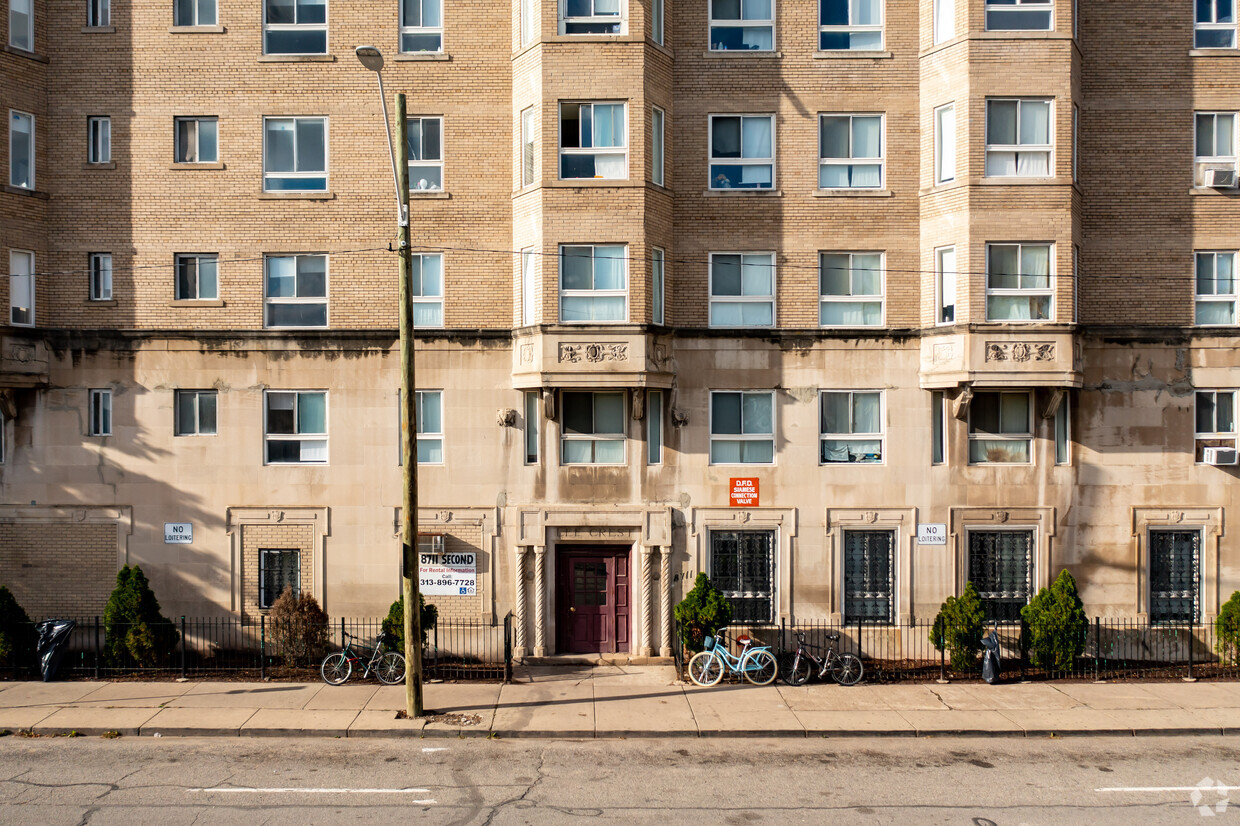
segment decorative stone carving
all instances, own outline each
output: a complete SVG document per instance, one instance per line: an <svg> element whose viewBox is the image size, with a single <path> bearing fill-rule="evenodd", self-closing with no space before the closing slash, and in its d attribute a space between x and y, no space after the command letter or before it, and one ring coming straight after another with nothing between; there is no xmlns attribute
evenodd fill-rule
<svg viewBox="0 0 1240 826"><path fill-rule="evenodd" d="M954 345L950 343L940 343L934 345L932 351L932 359L935 364L943 363L949 361L954 357L955 351Z"/></svg>
<svg viewBox="0 0 1240 826"><path fill-rule="evenodd" d="M451 521L453 517L452 511L442 510L436 513L436 521L442 523L447 523Z"/></svg>
<svg viewBox="0 0 1240 826"><path fill-rule="evenodd" d="M672 408L671 413L671 420L674 427L682 427L688 424L689 420L688 413L678 408Z"/></svg>
<svg viewBox="0 0 1240 826"><path fill-rule="evenodd" d="M646 392L644 388L637 388L632 391L632 419L637 420L643 420L645 412Z"/></svg>
<svg viewBox="0 0 1240 826"><path fill-rule="evenodd" d="M986 342L985 358L986 362L997 362L1010 361L1018 363L1055 361L1056 355L1056 345L1051 342Z"/></svg>
<svg viewBox="0 0 1240 826"><path fill-rule="evenodd" d="M1006 511L997 511L992 514L993 521L1000 523L1006 523L1009 518L1009 513Z"/></svg>
<svg viewBox="0 0 1240 826"><path fill-rule="evenodd" d="M547 420L556 420L555 391L551 389L544 389L542 395L544 410L544 415Z"/></svg>
<svg viewBox="0 0 1240 826"><path fill-rule="evenodd" d="M502 427L510 427L515 426L517 418L517 411L514 409L498 409L496 412L496 420L498 425Z"/></svg>
<svg viewBox="0 0 1240 826"><path fill-rule="evenodd" d="M1173 522L1178 524L1182 522L1184 518L1184 513L1181 511L1171 511L1168 515L1168 519Z"/></svg>
<svg viewBox="0 0 1240 826"><path fill-rule="evenodd" d="M865 511L862 515L862 520L867 524L874 524L877 520L879 514L875 511Z"/></svg>
<svg viewBox="0 0 1240 826"><path fill-rule="evenodd" d="M558 359L560 362L577 363L583 361L591 363L628 361L628 343L576 343L560 342Z"/></svg>
<svg viewBox="0 0 1240 826"><path fill-rule="evenodd" d="M10 347L9 355L10 359L22 364L28 364L34 359L35 347L31 346L13 343Z"/></svg>
<svg viewBox="0 0 1240 826"><path fill-rule="evenodd" d="M532 364L534 360L534 349L533 345L528 343L520 345L520 361L524 364Z"/></svg>

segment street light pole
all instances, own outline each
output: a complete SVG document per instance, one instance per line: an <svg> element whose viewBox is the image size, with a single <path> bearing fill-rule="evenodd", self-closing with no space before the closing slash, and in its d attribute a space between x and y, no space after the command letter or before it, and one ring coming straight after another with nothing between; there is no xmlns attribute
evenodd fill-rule
<svg viewBox="0 0 1240 826"><path fill-rule="evenodd" d="M364 67L375 72L378 79L398 202L399 290L399 331L401 374L400 410L402 486L401 520L403 627L406 664L406 715L412 718L424 715L423 690L422 647L417 538L418 498L415 412L416 392L411 291L411 234L409 218L409 186L406 101L404 93L395 94L397 137L394 149L381 76L383 57L376 47L362 46L355 50Z"/></svg>

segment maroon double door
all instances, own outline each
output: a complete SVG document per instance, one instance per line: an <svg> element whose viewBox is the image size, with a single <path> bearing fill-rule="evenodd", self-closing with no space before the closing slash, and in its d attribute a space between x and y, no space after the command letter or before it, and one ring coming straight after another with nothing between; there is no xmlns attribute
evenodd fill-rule
<svg viewBox="0 0 1240 826"><path fill-rule="evenodd" d="M558 545L556 549L556 584L557 650L562 653L615 653L630 651L630 564L628 546L572 546Z"/></svg>

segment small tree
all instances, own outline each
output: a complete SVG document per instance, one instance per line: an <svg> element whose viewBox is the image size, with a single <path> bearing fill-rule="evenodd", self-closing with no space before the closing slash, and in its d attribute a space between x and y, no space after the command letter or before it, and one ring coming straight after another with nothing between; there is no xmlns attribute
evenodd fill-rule
<svg viewBox="0 0 1240 826"><path fill-rule="evenodd" d="M118 573L115 587L104 610L105 652L108 662L115 667L151 667L165 664L171 656L180 636L173 623L162 615L160 606L141 567L125 565Z"/></svg>
<svg viewBox="0 0 1240 826"><path fill-rule="evenodd" d="M7 667L28 665L33 661L36 649L37 637L34 627L25 611L6 587L0 585L0 665Z"/></svg>
<svg viewBox="0 0 1240 826"><path fill-rule="evenodd" d="M1235 664L1240 661L1240 591L1235 591L1221 609L1215 622L1216 638L1216 650L1222 657L1225 664Z"/></svg>
<svg viewBox="0 0 1240 826"><path fill-rule="evenodd" d="M733 608L723 593L716 588L705 573L698 573L693 588L675 608L675 617L679 627L680 639L686 655L702 650L705 636L715 634L732 620Z"/></svg>
<svg viewBox="0 0 1240 826"><path fill-rule="evenodd" d="M329 644L329 618L311 594L295 595L290 584L272 605L268 615L271 631L286 666L293 666L313 661Z"/></svg>
<svg viewBox="0 0 1240 826"><path fill-rule="evenodd" d="M938 651L948 650L952 671L963 672L977 668L984 623L984 613L980 598L972 583L968 581L960 597L950 597L943 603L930 632L930 641Z"/></svg>
<svg viewBox="0 0 1240 826"><path fill-rule="evenodd" d="M391 604L387 617L383 620L382 627L383 632L390 637L391 645L397 650L403 652L404 648L403 626L404 604L403 595ZM426 604L423 596L419 591L419 598L422 642L423 648L427 647L429 631L437 622L438 610L434 604Z"/></svg>
<svg viewBox="0 0 1240 826"><path fill-rule="evenodd" d="M1022 608L1021 615L1029 629L1029 645L1032 662L1044 670L1070 671L1076 660L1084 651L1088 622L1074 579L1068 571L1064 569L1049 588L1042 588L1027 606Z"/></svg>

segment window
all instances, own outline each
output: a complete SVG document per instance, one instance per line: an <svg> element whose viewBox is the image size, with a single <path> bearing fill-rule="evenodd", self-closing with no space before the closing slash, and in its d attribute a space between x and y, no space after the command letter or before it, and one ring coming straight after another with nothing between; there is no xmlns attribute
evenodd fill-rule
<svg viewBox="0 0 1240 826"><path fill-rule="evenodd" d="M291 589L293 596L300 596L300 551L293 549L259 549L259 608L263 610L269 609L286 589Z"/></svg>
<svg viewBox="0 0 1240 826"><path fill-rule="evenodd" d="M955 37L955 0L933 0L933 42L936 45Z"/></svg>
<svg viewBox="0 0 1240 826"><path fill-rule="evenodd" d="M527 186L533 184L535 180L535 161L534 108L530 107L522 111L521 115L522 129L522 186Z"/></svg>
<svg viewBox="0 0 1240 826"><path fill-rule="evenodd" d="M931 464L940 465L946 463L946 445L947 441L945 408L946 400L944 391L931 391Z"/></svg>
<svg viewBox="0 0 1240 826"><path fill-rule="evenodd" d="M987 244L987 321L1027 321L1050 320L1053 314L1051 281L1052 269L1052 246L1047 244Z"/></svg>
<svg viewBox="0 0 1240 826"><path fill-rule="evenodd" d="M35 186L35 138L34 115L10 110L9 133L10 186L33 190Z"/></svg>
<svg viewBox="0 0 1240 826"><path fill-rule="evenodd" d="M537 464L539 460L539 425L540 421L538 411L538 393L533 391L524 392L524 432L525 464Z"/></svg>
<svg viewBox="0 0 1240 826"><path fill-rule="evenodd" d="M986 0L986 30L1050 30L1052 26L1052 3L1044 0Z"/></svg>
<svg viewBox="0 0 1240 826"><path fill-rule="evenodd" d="M327 393L322 391L266 391L265 396L265 439L267 464L326 464L328 457L327 422Z"/></svg>
<svg viewBox="0 0 1240 826"><path fill-rule="evenodd" d="M883 0L819 0L819 49L824 51L831 50L881 50L883 46Z"/></svg>
<svg viewBox="0 0 1240 826"><path fill-rule="evenodd" d="M986 161L985 174L989 177L1047 177L1051 175L1051 160L1052 148L1051 125L1052 103L1046 99L987 99L986 104Z"/></svg>
<svg viewBox="0 0 1240 826"><path fill-rule="evenodd" d="M218 163L218 120L213 117L195 118L185 117L175 119L175 163Z"/></svg>
<svg viewBox="0 0 1240 826"><path fill-rule="evenodd" d="M712 391L710 419L710 464L771 464L774 460L774 393L768 392Z"/></svg>
<svg viewBox="0 0 1240 826"><path fill-rule="evenodd" d="M1021 619L1020 611L1028 602L1032 591L1033 565L1032 557L1033 530L980 531L971 529L968 533L968 578L978 591L987 623L1018 623Z"/></svg>
<svg viewBox="0 0 1240 826"><path fill-rule="evenodd" d="M711 327L768 327L774 325L775 257L773 253L743 253L731 254L711 253L710 258L710 295L709 322Z"/></svg>
<svg viewBox="0 0 1240 826"><path fill-rule="evenodd" d="M651 36L653 41L659 45L663 45L665 37L664 30L664 0L651 0Z"/></svg>
<svg viewBox="0 0 1240 826"><path fill-rule="evenodd" d="M627 0L559 0L560 34L623 34L625 27L622 11L622 4Z"/></svg>
<svg viewBox="0 0 1240 826"><path fill-rule="evenodd" d="M710 51L735 50L747 50L770 51L774 49L773 0L710 0Z"/></svg>
<svg viewBox="0 0 1240 826"><path fill-rule="evenodd" d="M861 188L880 189L883 185L883 117L879 115L820 115L820 148L819 187L823 189L844 188Z"/></svg>
<svg viewBox="0 0 1240 826"><path fill-rule="evenodd" d="M895 620L893 611L895 532L886 530L844 530L843 535L844 623L890 624Z"/></svg>
<svg viewBox="0 0 1240 826"><path fill-rule="evenodd" d="M265 15L264 38L264 54L327 54L327 9L326 0L264 0Z"/></svg>
<svg viewBox="0 0 1240 826"><path fill-rule="evenodd" d="M413 303L413 322L415 328L435 328L444 326L444 300L443 253L424 253L411 255L411 299Z"/></svg>
<svg viewBox="0 0 1240 826"><path fill-rule="evenodd" d="M201 254L177 254L176 259L176 275L175 296L176 300L215 300L219 299L218 280L218 256L212 253Z"/></svg>
<svg viewBox="0 0 1240 826"><path fill-rule="evenodd" d="M112 435L112 391L108 389L90 389L89 394L89 435L96 436L107 436Z"/></svg>
<svg viewBox="0 0 1240 826"><path fill-rule="evenodd" d="M327 327L327 258L323 255L281 255L265 257L266 283L265 327Z"/></svg>
<svg viewBox="0 0 1240 826"><path fill-rule="evenodd" d="M1235 126L1236 112L1197 112L1195 116L1195 153L1194 184L1199 187L1204 185L1205 172L1210 169L1229 170L1236 170Z"/></svg>
<svg viewBox="0 0 1240 826"><path fill-rule="evenodd" d="M711 189L773 189L774 149L773 144L774 116L735 116L711 115L710 119L711 135L711 158L709 172Z"/></svg>
<svg viewBox="0 0 1240 826"><path fill-rule="evenodd" d="M87 0L87 10L88 14L87 27L105 27L110 25L110 0Z"/></svg>
<svg viewBox="0 0 1240 826"><path fill-rule="evenodd" d="M443 186L442 123L441 117L413 117L407 119L407 136L410 186L413 191L441 190Z"/></svg>
<svg viewBox="0 0 1240 826"><path fill-rule="evenodd" d="M827 253L820 253L820 326L881 326L883 322L883 253Z"/></svg>
<svg viewBox="0 0 1240 826"><path fill-rule="evenodd" d="M1029 392L975 392L969 407L969 460L970 464L999 463L1030 463L1032 459L1032 400Z"/></svg>
<svg viewBox="0 0 1240 826"><path fill-rule="evenodd" d="M523 46L531 42L539 34L538 0L521 0L521 42Z"/></svg>
<svg viewBox="0 0 1240 826"><path fill-rule="evenodd" d="M623 322L627 320L627 283L626 262L627 248L623 245L577 245L560 247L560 322Z"/></svg>
<svg viewBox="0 0 1240 826"><path fill-rule="evenodd" d="M418 52L442 52L443 29L442 14L442 0L400 0L401 6L400 35L400 50L405 53Z"/></svg>
<svg viewBox="0 0 1240 826"><path fill-rule="evenodd" d="M264 189L268 191L325 191L327 187L327 118L265 118Z"/></svg>
<svg viewBox="0 0 1240 826"><path fill-rule="evenodd" d="M721 590L733 608L732 623L768 623L774 620L774 585L775 581L774 531L710 531L710 576L713 584Z"/></svg>
<svg viewBox="0 0 1240 826"><path fill-rule="evenodd" d="M1055 458L1055 465L1065 465L1071 463L1071 436L1070 405L1069 396L1065 393L1056 409L1054 416Z"/></svg>
<svg viewBox="0 0 1240 826"><path fill-rule="evenodd" d="M882 397L881 391L825 391L820 394L820 462L824 464L843 463L882 463L884 452Z"/></svg>
<svg viewBox="0 0 1240 826"><path fill-rule="evenodd" d="M35 326L34 252L11 249L9 256L9 277L10 323L15 326Z"/></svg>
<svg viewBox="0 0 1240 826"><path fill-rule="evenodd" d="M1228 49L1236 47L1236 16L1234 0L1197 0L1196 4L1194 47L1198 49Z"/></svg>
<svg viewBox="0 0 1240 826"><path fill-rule="evenodd" d="M217 434L217 390L177 390L174 394L175 422L175 436L213 435Z"/></svg>
<svg viewBox="0 0 1240 826"><path fill-rule="evenodd" d="M529 326L535 323L536 315L537 299L535 281L535 252L533 248L528 248L522 251L521 260L521 279L522 313L521 322L522 326Z"/></svg>
<svg viewBox="0 0 1240 826"><path fill-rule="evenodd" d="M562 464L623 464L625 460L624 444L625 438L625 408L623 392L583 392L563 391L562 396L563 430L562 439Z"/></svg>
<svg viewBox="0 0 1240 826"><path fill-rule="evenodd" d="M213 26L217 24L217 5L216 0L174 0L174 26Z"/></svg>
<svg viewBox="0 0 1240 826"><path fill-rule="evenodd" d="M663 406L663 391L649 390L647 394L647 408L646 412L647 432L647 464L656 465L662 462Z"/></svg>
<svg viewBox="0 0 1240 826"><path fill-rule="evenodd" d="M665 324L665 274L664 270L665 260L664 250L657 248L652 248L651 252L652 274L651 288L652 296L652 323L660 325Z"/></svg>
<svg viewBox="0 0 1240 826"><path fill-rule="evenodd" d="M939 248L935 250L936 272L936 324L950 324L955 322L956 287L957 274L956 263L956 251L954 246Z"/></svg>
<svg viewBox="0 0 1240 826"><path fill-rule="evenodd" d="M1079 117L1079 106L1074 102L1072 112L1072 178L1074 182L1079 182L1078 161L1079 163L1079 144L1078 139Z"/></svg>
<svg viewBox="0 0 1240 826"><path fill-rule="evenodd" d="M1200 621L1199 597L1201 577L1201 532L1196 530L1150 530L1149 537L1150 622L1158 624L1191 623Z"/></svg>
<svg viewBox="0 0 1240 826"><path fill-rule="evenodd" d="M442 391L416 391L416 404L415 419L417 427L417 460L419 464L440 464L444 463L443 441Z"/></svg>
<svg viewBox="0 0 1240 826"><path fill-rule="evenodd" d="M6 459L6 420L2 411L0 411L0 464L4 463Z"/></svg>
<svg viewBox="0 0 1240 826"><path fill-rule="evenodd" d="M106 163L111 161L110 126L110 117L104 116L88 117L88 163Z"/></svg>
<svg viewBox="0 0 1240 826"><path fill-rule="evenodd" d="M956 130L953 104L938 107L934 110L935 130L935 183L943 183L955 180L956 162Z"/></svg>
<svg viewBox="0 0 1240 826"><path fill-rule="evenodd" d="M1223 391L1209 390L1195 392L1195 461L1203 462L1205 447L1237 448L1236 403L1236 390Z"/></svg>
<svg viewBox="0 0 1240 826"><path fill-rule="evenodd" d="M665 112L656 107L652 109L652 182L662 187L665 183L665 171L664 167L665 161L664 141L665 135Z"/></svg>
<svg viewBox="0 0 1240 826"><path fill-rule="evenodd" d="M560 103L560 178L565 179L624 179L628 178L627 163L627 141L625 103Z"/></svg>
<svg viewBox="0 0 1240 826"><path fill-rule="evenodd" d="M34 50L32 0L9 0L9 45L15 48L30 52Z"/></svg>
<svg viewBox="0 0 1240 826"><path fill-rule="evenodd" d="M89 298L93 301L106 301L112 299L112 256L108 253L90 253L89 258Z"/></svg>

